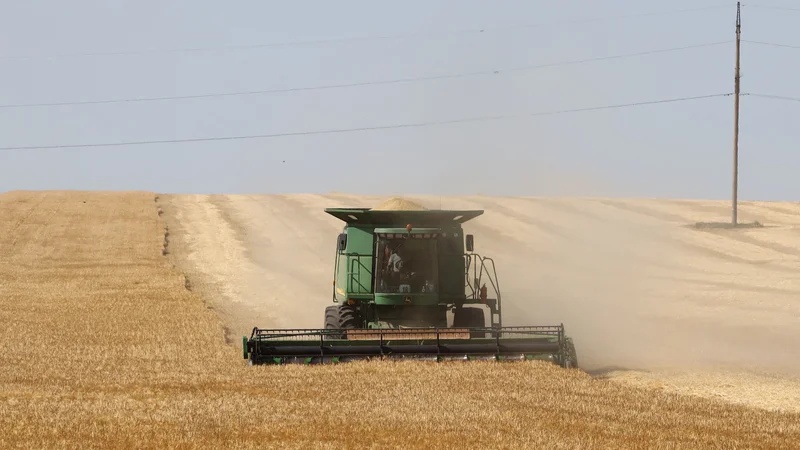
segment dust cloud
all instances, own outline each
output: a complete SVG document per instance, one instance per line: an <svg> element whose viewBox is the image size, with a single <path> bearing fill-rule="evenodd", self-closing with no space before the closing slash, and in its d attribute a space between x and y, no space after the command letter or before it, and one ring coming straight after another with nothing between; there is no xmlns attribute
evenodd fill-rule
<svg viewBox="0 0 800 450"><path fill-rule="evenodd" d="M502 278L509 281L503 292L509 325L564 323L567 332L576 342L581 366L588 370L616 366L630 368L650 367L660 363L674 363L685 359L687 348L675 345L675 334L667 327L652 323L647 314L671 300L657 295L652 288L652 265L661 259L672 257L669 246L664 244L669 231L656 223L634 223L606 218L601 220L587 219L563 230L563 238L556 242L546 241L539 244L540 257L535 257L527 266L529 273L511 272L507 266ZM521 286L515 279L523 279L536 280Z"/></svg>
<svg viewBox="0 0 800 450"><path fill-rule="evenodd" d="M506 267L503 279L531 280L524 284L509 280L503 292L509 325L564 323L567 334L575 339L581 367L585 370L598 373L618 369L641 370L676 370L717 369L800 374L800 361L797 357L800 339L789 327L778 327L777 321L754 322L752 306L728 299L757 298L757 290L725 292L717 288L711 290L713 275L725 280L732 276L714 273L714 269L734 263L712 263L703 268L701 255L682 244L681 235L699 232L657 219L633 220L621 210L618 216L597 216L563 227L561 239L538 242L540 253L530 263L512 265L526 267L526 273ZM781 313L765 307L763 312L776 315ZM693 281L703 276L709 285Z"/></svg>

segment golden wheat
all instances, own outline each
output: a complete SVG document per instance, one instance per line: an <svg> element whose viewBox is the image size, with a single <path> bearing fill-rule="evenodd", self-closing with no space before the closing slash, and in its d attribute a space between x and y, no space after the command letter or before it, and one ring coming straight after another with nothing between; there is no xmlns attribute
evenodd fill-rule
<svg viewBox="0 0 800 450"><path fill-rule="evenodd" d="M354 447L531 448L723 447L788 448L800 443L800 415L756 410L653 390L631 388L542 363L497 364L360 363L319 367L246 367L236 346L226 345L222 321L199 297L186 289L186 280L162 253L166 229L151 193L14 192L0 195L0 340L0 447L93 448L123 447L154 448Z"/></svg>

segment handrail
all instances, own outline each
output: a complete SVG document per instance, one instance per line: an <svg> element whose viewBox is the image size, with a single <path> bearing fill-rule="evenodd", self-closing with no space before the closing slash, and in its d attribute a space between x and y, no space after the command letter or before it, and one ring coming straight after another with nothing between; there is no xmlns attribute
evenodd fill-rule
<svg viewBox="0 0 800 450"><path fill-rule="evenodd" d="M493 259L488 257L482 257L482 269L486 266L485 261L491 262L492 268L493 276L489 274L487 268L487 276L496 294L497 305L497 309L500 313L499 315L498 326L502 327L502 314L501 295L499 285L499 280L497 276L495 264Z"/></svg>
<svg viewBox="0 0 800 450"><path fill-rule="evenodd" d="M478 291L482 285L483 275L486 271L486 275L495 293L497 301L497 309L500 316L500 321L498 325L502 326L501 298L501 294L494 260L489 257L484 257L476 253L465 254L466 260L465 269L465 285L469 287L471 292L468 296L473 299L477 299ZM470 281L470 269L472 269L472 278ZM487 262L492 264L490 269ZM476 260L473 265L473 258ZM477 286L472 285L473 281ZM478 267L480 264L480 270Z"/></svg>
<svg viewBox="0 0 800 450"><path fill-rule="evenodd" d="M470 279L470 269L472 265L472 254L465 254L465 287L469 287L470 291L469 297L474 299L476 293L472 283L473 280Z"/></svg>
<svg viewBox="0 0 800 450"><path fill-rule="evenodd" d="M344 255L348 257L348 270L346 274L347 277L350 281L351 286L354 284L361 288L362 292L371 292L371 287L363 285L361 278L362 273L361 268L365 269L371 280L373 276L372 267L366 265L362 262L362 258L369 258L371 264L372 261L372 254L347 253ZM358 270L354 270L353 265L357 265Z"/></svg>

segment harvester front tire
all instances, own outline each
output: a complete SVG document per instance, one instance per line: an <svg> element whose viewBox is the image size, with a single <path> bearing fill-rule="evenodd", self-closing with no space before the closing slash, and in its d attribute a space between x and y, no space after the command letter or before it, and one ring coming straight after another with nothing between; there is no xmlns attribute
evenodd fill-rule
<svg viewBox="0 0 800 450"><path fill-rule="evenodd" d="M572 338L566 338L566 345L567 355L564 367L567 368L578 368L578 361L576 352L574 344Z"/></svg>
<svg viewBox="0 0 800 450"><path fill-rule="evenodd" d="M325 329L355 329L357 324L357 311L352 307L348 305L332 306L326 307L325 312ZM343 339L346 337L343 334L327 335L327 339Z"/></svg>

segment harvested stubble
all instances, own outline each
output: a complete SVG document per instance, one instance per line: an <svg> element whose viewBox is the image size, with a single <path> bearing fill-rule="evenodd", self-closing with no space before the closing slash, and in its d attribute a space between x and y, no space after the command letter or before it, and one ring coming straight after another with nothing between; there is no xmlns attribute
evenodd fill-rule
<svg viewBox="0 0 800 450"><path fill-rule="evenodd" d="M161 255L165 227L150 193L15 192L0 195L0 331L4 352L0 353L0 447L272 447L293 448L353 446L475 448L588 447L790 448L800 442L800 416L751 409L650 390L630 388L543 363L495 364L363 363L318 367L246 367L236 347L225 344L222 323L201 299L185 289L185 279Z"/></svg>

